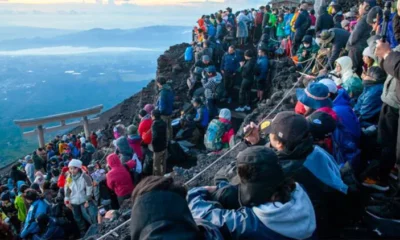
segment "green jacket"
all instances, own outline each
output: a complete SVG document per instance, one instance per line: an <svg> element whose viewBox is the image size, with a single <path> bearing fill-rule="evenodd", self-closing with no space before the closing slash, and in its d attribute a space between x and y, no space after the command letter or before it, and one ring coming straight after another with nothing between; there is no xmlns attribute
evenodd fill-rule
<svg viewBox="0 0 400 240"><path fill-rule="evenodd" d="M277 24L276 36L279 37L283 37L287 36L285 34L285 23L283 22Z"/></svg>
<svg viewBox="0 0 400 240"><path fill-rule="evenodd" d="M316 44L312 44L307 48L304 47L304 44L301 44L296 54L298 58L298 61L301 62L305 61L311 58L312 54L317 54L319 50L319 46ZM306 56L304 58L302 54L305 49L307 52Z"/></svg>
<svg viewBox="0 0 400 240"><path fill-rule="evenodd" d="M263 29L267 27L268 25L269 27L269 19L271 14L272 16L272 13L267 12L265 13L264 14L263 18L262 27Z"/></svg>
<svg viewBox="0 0 400 240"><path fill-rule="evenodd" d="M276 15L271 13L269 17L269 21L268 24L270 27L275 26L276 26L277 21L277 17Z"/></svg>
<svg viewBox="0 0 400 240"><path fill-rule="evenodd" d="M360 96L363 91L363 87L362 80L359 78L354 76L352 77L351 77L342 84L343 89L344 88L351 98L356 99Z"/></svg>
<svg viewBox="0 0 400 240"><path fill-rule="evenodd" d="M15 199L14 205L18 212L18 220L22 222L26 222L25 221L27 213L26 206L24 200L21 195L18 195Z"/></svg>

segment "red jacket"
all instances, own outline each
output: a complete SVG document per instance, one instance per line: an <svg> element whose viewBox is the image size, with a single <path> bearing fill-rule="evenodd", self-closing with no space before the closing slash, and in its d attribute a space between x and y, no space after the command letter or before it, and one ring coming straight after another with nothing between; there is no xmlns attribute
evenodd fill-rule
<svg viewBox="0 0 400 240"><path fill-rule="evenodd" d="M226 142L228 145L231 139L232 136L233 138L234 134L235 136L234 129L231 127L228 131L224 133L221 139L222 143L223 143L225 144ZM220 120L222 123L229 124L232 126L231 122L230 121L226 119L220 118Z"/></svg>
<svg viewBox="0 0 400 240"><path fill-rule="evenodd" d="M90 136L90 137L92 145L93 145L96 149L98 144L97 141L97 135L93 134Z"/></svg>
<svg viewBox="0 0 400 240"><path fill-rule="evenodd" d="M59 188L64 188L66 180L65 173L67 173L69 169L68 167L63 167L62 169L62 173L60 175L58 180L57 185Z"/></svg>
<svg viewBox="0 0 400 240"><path fill-rule="evenodd" d="M147 117L143 118L139 125L138 131L141 138L144 144L149 145L147 144L151 144L152 140L152 135L151 130L152 124L153 122L151 118Z"/></svg>
<svg viewBox="0 0 400 240"><path fill-rule="evenodd" d="M123 166L117 154L113 153L114 154L110 154L107 158L107 162L108 166L112 169L106 174L107 184L108 188L115 192L118 197L122 197L132 193L132 192L134 188L130 174L127 169Z"/></svg>

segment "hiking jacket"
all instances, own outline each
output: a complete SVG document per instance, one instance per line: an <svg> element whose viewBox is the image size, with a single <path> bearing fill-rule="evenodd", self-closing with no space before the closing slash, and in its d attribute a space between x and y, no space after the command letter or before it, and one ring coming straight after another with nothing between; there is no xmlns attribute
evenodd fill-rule
<svg viewBox="0 0 400 240"><path fill-rule="evenodd" d="M124 137L119 137L116 141L116 146L119 151L120 154L122 155L120 160L124 163L127 161L131 160L133 156L133 149L131 148L129 143L127 137L123 136Z"/></svg>
<svg viewBox="0 0 400 240"><path fill-rule="evenodd" d="M215 37L216 33L216 29L214 25L210 24L207 24L207 33L209 37Z"/></svg>
<svg viewBox="0 0 400 240"><path fill-rule="evenodd" d="M236 72L239 69L240 65L240 63L239 65L241 59L240 58L236 52L232 54L229 54L228 52L226 53L225 53L222 59L221 68L221 70L225 71L225 74L232 74Z"/></svg>
<svg viewBox="0 0 400 240"><path fill-rule="evenodd" d="M272 202L253 207L243 207L237 210L231 210L223 209L218 202L208 201L210 195L206 189L201 187L190 190L187 197L192 215L196 218L201 218L210 222L220 228L228 230L231 235L229 239L260 239L269 240L304 239L315 239L314 234L316 227L315 213L310 200L306 193L300 185L296 182L296 187L291 195L291 199L288 203Z"/></svg>
<svg viewBox="0 0 400 240"><path fill-rule="evenodd" d="M205 64L201 59L199 60L192 66L191 71L192 72L196 74L200 74L198 73L197 72L197 71L202 72L207 68L210 66L215 66L214 62L211 60L210 61L208 64ZM212 57L213 56L209 56L210 58L211 59Z"/></svg>
<svg viewBox="0 0 400 240"><path fill-rule="evenodd" d="M246 60L244 65L243 66L241 70L242 72L242 78L250 81L253 82L254 80L257 69L256 70L257 64L257 60L254 56L252 59L248 60Z"/></svg>
<svg viewBox="0 0 400 240"><path fill-rule="evenodd" d="M299 62L302 62L307 60L311 58L312 56L312 54L317 54L319 50L319 46L316 44L312 42L308 48L305 47L303 43L300 46L296 54L298 58ZM305 57L303 55L303 51L306 50L307 52L307 53ZM303 64L308 64L306 63L305 63Z"/></svg>
<svg viewBox="0 0 400 240"><path fill-rule="evenodd" d="M266 82L267 80L269 65L269 61L267 57L268 56L262 56L257 59L257 64L258 74L256 74L256 81L259 82Z"/></svg>
<svg viewBox="0 0 400 240"><path fill-rule="evenodd" d="M237 27L237 37L240 38L244 38L248 37L249 33L247 23L252 21L248 18L245 14L241 12L238 16L237 18L237 22L238 26Z"/></svg>
<svg viewBox="0 0 400 240"><path fill-rule="evenodd" d="M226 33L226 24L223 22L222 22L218 24L216 30L216 38L217 40L221 40L225 37Z"/></svg>
<svg viewBox="0 0 400 240"><path fill-rule="evenodd" d="M32 235L39 232L39 227L36 221L35 221L37 217L41 214L47 214L49 211L49 207L45 201L41 199L39 199L34 202L31 205L28 211L24 226L24 227L21 232L20 237L22 238L26 238L30 235Z"/></svg>
<svg viewBox="0 0 400 240"><path fill-rule="evenodd" d="M32 240L41 240L60 239L64 239L65 234L63 229L57 222L55 218L51 217L49 218L49 222L46 229L44 233L40 235L37 234L33 236Z"/></svg>
<svg viewBox="0 0 400 240"><path fill-rule="evenodd" d="M192 46L188 46L185 50L184 58L186 62L191 62L193 59L193 55L194 55L193 51L193 47Z"/></svg>
<svg viewBox="0 0 400 240"><path fill-rule="evenodd" d="M131 178L130 174L127 169L123 166L119 158L118 159L118 155L115 154L108 157L107 158L107 163L108 165L111 169L106 175L107 186L119 197L122 197L131 194L134 188L134 186L131 180Z"/></svg>
<svg viewBox="0 0 400 240"><path fill-rule="evenodd" d="M337 97L333 100L333 108L332 108L336 113L339 118L339 120L346 128L352 135L356 140L357 138L356 142L359 143L359 139L361 135L361 127L359 121L352 108L350 102L350 98L344 89L340 89L339 88Z"/></svg>
<svg viewBox="0 0 400 240"><path fill-rule="evenodd" d="M71 141L68 145L71 151L72 156L75 158L79 158L80 152L72 142Z"/></svg>
<svg viewBox="0 0 400 240"><path fill-rule="evenodd" d="M132 240L159 239L168 239L191 240L195 239L214 240L222 240L224 239L218 229L218 228L202 220L194 220L186 202L185 198L171 191L159 191L155 190L144 194L137 198L132 208L131 215L130 231Z"/></svg>
<svg viewBox="0 0 400 240"><path fill-rule="evenodd" d="M230 127L227 127L227 131L223 134L221 138L221 142L224 144L228 144L229 145L231 139L235 134L234 129L233 129L231 121L230 121L226 119L221 118L218 120Z"/></svg>
<svg viewBox="0 0 400 240"><path fill-rule="evenodd" d="M309 28L311 24L311 20L310 20L308 11L306 10L304 10L299 13L299 14L294 25L295 33L295 41L297 42L301 42L306 32Z"/></svg>
<svg viewBox="0 0 400 240"><path fill-rule="evenodd" d="M16 211L17 209L18 215L18 219L20 222L24 222L26 218L27 212L25 202L22 196L20 195L18 195L15 199L14 204Z"/></svg>
<svg viewBox="0 0 400 240"><path fill-rule="evenodd" d="M74 179L72 175L68 175L64 188L65 195L64 200L65 202L69 201L72 204L76 205L80 205L92 199L93 191L92 180L89 175L88 175L82 171L78 177Z"/></svg>
<svg viewBox="0 0 400 240"><path fill-rule="evenodd" d="M342 20L344 20L343 12L341 11L337 12L333 17L334 25L335 28L342 28L341 25Z"/></svg>
<svg viewBox="0 0 400 240"><path fill-rule="evenodd" d="M263 29L269 26L269 20L271 14L273 14L269 12L265 12L263 18L262 27Z"/></svg>
<svg viewBox="0 0 400 240"><path fill-rule="evenodd" d="M206 128L209 122L209 115L208 110L204 105L200 105L200 106L196 108L196 115L194 119L195 122L199 123L202 127Z"/></svg>
<svg viewBox="0 0 400 240"><path fill-rule="evenodd" d="M152 144L154 152L161 152L167 148L167 126L165 122L163 120L159 119L160 120L155 120L152 125Z"/></svg>
<svg viewBox="0 0 400 240"><path fill-rule="evenodd" d="M367 17L367 13L359 19L352 32L347 43L347 48L356 48L362 51L367 47L367 40L370 36L370 35L372 28L366 21Z"/></svg>
<svg viewBox="0 0 400 240"><path fill-rule="evenodd" d="M335 36L332 41L332 45L330 57L329 56L327 67L328 70L334 68L334 64L335 62L339 57L342 50L346 48L346 45L348 40L350 36L349 32L343 29L339 28L331 28L333 29L329 29L334 32Z"/></svg>
<svg viewBox="0 0 400 240"><path fill-rule="evenodd" d="M159 95L156 106L159 111L160 109L161 115L167 116L169 116L171 115L173 110L174 96L173 90L169 84L164 84L159 92Z"/></svg>
<svg viewBox="0 0 400 240"><path fill-rule="evenodd" d="M33 183L35 178L34 173L35 175L35 168L33 164L31 163L27 163L25 167L25 171L27 175L27 176L31 183Z"/></svg>
<svg viewBox="0 0 400 240"><path fill-rule="evenodd" d="M353 66L351 59L352 58L346 57L342 57L336 60L336 62L340 64L341 68L341 70L340 75L341 73L342 86L347 92L352 99L357 99L360 94L362 93L363 89L362 80L357 76L359 75L355 74L352 68Z"/></svg>
<svg viewBox="0 0 400 240"><path fill-rule="evenodd" d="M201 79L203 87L205 90L204 92L206 100L207 99L214 99L216 96L217 92L217 88L219 84L222 84L222 78L221 74L217 72L215 76Z"/></svg>
<svg viewBox="0 0 400 240"><path fill-rule="evenodd" d="M143 153L141 145L141 139L139 135L128 135L128 137L127 139L130 146L133 150L134 154L135 152L137 156L140 160L143 160Z"/></svg>
<svg viewBox="0 0 400 240"><path fill-rule="evenodd" d="M287 15L285 12L284 19L284 26L285 36L286 36L290 35L291 31L291 26L290 24L292 19L294 15L293 13L288 13Z"/></svg>
<svg viewBox="0 0 400 240"><path fill-rule="evenodd" d="M45 169L44 162L44 161L39 155L35 154L34 154L32 158L33 158L34 167L36 171L43 169Z"/></svg>
<svg viewBox="0 0 400 240"><path fill-rule="evenodd" d="M138 132L143 141L143 143L147 145L151 143L152 139L151 128L153 122L149 114L147 115L141 119L138 129Z"/></svg>
<svg viewBox="0 0 400 240"><path fill-rule="evenodd" d="M386 81L391 80L396 82L396 86L395 88L396 90L397 102L400 101L400 46L397 46L386 58L383 62L382 64L382 68L388 73L388 76ZM398 107L399 106L395 107L398 108Z"/></svg>
<svg viewBox="0 0 400 240"><path fill-rule="evenodd" d="M361 127L368 127L372 125L376 125L378 122L371 122L372 119L379 115L381 110L382 104L381 96L383 91L383 82L369 81L364 81L364 89L362 94L360 95L354 108L355 113L359 118L360 123Z"/></svg>
<svg viewBox="0 0 400 240"><path fill-rule="evenodd" d="M284 37L286 36L285 29L285 22L283 21L284 22L280 22L277 24L276 35L278 37Z"/></svg>

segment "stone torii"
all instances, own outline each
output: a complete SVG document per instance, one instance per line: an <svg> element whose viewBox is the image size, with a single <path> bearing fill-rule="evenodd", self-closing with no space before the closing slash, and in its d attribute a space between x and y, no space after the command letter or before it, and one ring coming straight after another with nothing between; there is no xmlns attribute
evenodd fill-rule
<svg viewBox="0 0 400 240"><path fill-rule="evenodd" d="M70 112L54 115L47 116L38 118L18 120L14 120L15 124L22 128L30 127L34 127L37 129L23 133L24 136L32 136L37 135L39 142L39 147L44 148L45 144L44 133L57 131L71 128L83 125L84 130L86 137L90 136L89 128L89 124L97 122L101 119L100 118L88 119L88 116L100 113L103 108L103 105L99 105L94 107L86 109ZM60 122L60 125L49 127L44 127L44 124L51 123L55 122ZM69 123L66 123L66 120L70 119L81 118L82 116L82 120Z"/></svg>

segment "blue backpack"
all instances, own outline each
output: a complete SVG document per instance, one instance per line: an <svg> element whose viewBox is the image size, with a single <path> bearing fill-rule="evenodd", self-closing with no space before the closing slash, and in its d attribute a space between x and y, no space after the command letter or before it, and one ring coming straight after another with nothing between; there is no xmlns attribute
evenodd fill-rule
<svg viewBox="0 0 400 240"><path fill-rule="evenodd" d="M216 35L216 29L212 24L208 24L207 27L207 32L209 37L215 37Z"/></svg>
<svg viewBox="0 0 400 240"><path fill-rule="evenodd" d="M342 123L338 122L337 129L332 133L333 151L333 155L336 161L341 167L347 162L349 162L351 166L354 170L358 169L360 165L360 160L361 152L356 143L352 135L345 127Z"/></svg>
<svg viewBox="0 0 400 240"><path fill-rule="evenodd" d="M212 120L207 129L206 133L204 137L204 144L207 150L212 151L217 151L222 149L223 147L222 141L222 137L225 132L225 124L220 121L216 119L215 119L213 120Z"/></svg>
<svg viewBox="0 0 400 240"><path fill-rule="evenodd" d="M186 62L191 62L193 59L193 48L194 47L190 46L188 47L187 47L185 51L184 58Z"/></svg>

